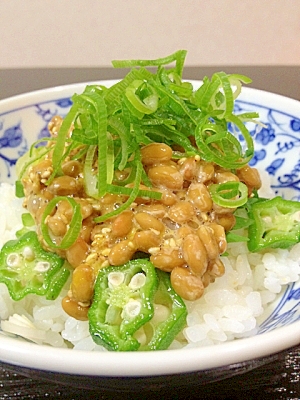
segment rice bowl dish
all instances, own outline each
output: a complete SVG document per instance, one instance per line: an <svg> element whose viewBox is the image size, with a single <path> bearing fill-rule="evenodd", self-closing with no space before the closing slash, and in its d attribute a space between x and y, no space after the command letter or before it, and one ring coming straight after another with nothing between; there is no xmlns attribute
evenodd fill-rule
<svg viewBox="0 0 300 400"><path fill-rule="evenodd" d="M184 300L188 313L185 326L172 342L168 350L178 352L196 348L209 350L210 346L223 346L224 342L235 343L241 339L247 343L247 338L264 335L273 330L297 321L297 312L295 306L300 270L300 244L287 249L270 249L257 253L249 252L246 242L228 243L227 253L221 257L225 267L225 273L207 286L201 298L192 301ZM107 350L93 341L90 334L88 321L79 321L67 314L61 307L62 299L69 293L70 277L55 300L47 300L40 296L30 294L18 301L12 301L6 285L0 283L0 312L2 336L8 336L11 341L16 335L40 346L78 350L99 353L97 357L107 357ZM286 158L281 157L279 162L280 147L275 145L272 135L288 135L280 129L290 130L296 120L292 112L290 116L267 106L270 99L268 94L245 88L235 106L243 110L256 110L258 105L261 121L266 125L255 137L257 149L253 159L253 167L258 168L263 183L259 192L261 197L272 198L278 195L294 200L298 199L292 184L278 186L278 182L294 167L286 167ZM2 183L0 188L1 198L1 223L1 247L7 241L15 238L15 233L24 227L21 219L23 199L16 199L13 179L8 183ZM59 114L60 107L61 115L66 115L66 109L59 105L79 88L71 87L67 96L63 94L48 102L45 106L49 113ZM265 95L267 104L255 103L255 96L263 99ZM267 139L270 144L267 156L262 157ZM8 121L8 125L3 125L3 132L12 124ZM173 372L182 372L178 365ZM299 103L292 101L296 110ZM153 368L149 367L149 374L153 374ZM42 108L44 103L32 108ZM206 368L205 362L199 369ZM288 120L284 129L284 119ZM129 374L137 374L137 369ZM142 374L147 374L145 367ZM274 347L275 352L281 348ZM29 140L33 143L36 137ZM247 95L251 99L247 103ZM117 368L116 375L120 373ZM194 82L196 86L200 83ZM281 100L279 95L277 101ZM189 367L185 366L187 372Z"/></svg>

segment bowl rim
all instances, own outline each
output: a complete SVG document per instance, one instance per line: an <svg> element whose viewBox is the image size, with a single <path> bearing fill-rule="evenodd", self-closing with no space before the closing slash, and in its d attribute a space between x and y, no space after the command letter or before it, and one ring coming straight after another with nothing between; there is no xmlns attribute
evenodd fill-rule
<svg viewBox="0 0 300 400"><path fill-rule="evenodd" d="M0 99L0 104L1 108L11 107L11 103L19 102L23 105L29 106L35 103L28 102L41 95L45 98L42 102L45 102L55 100L54 94L69 93L64 96L68 97L75 93L75 90L81 89L82 90L88 85L105 85L110 86L120 81L120 79L101 79L89 81L77 82L42 88L23 93L17 94L6 98ZM261 100L264 104L262 105L267 105L270 97L278 101L289 102L290 105L299 106L300 100L277 93L249 86L243 86L238 101L243 101L244 95L249 95L259 94ZM194 87L198 87L202 83L202 79L190 79L186 78L182 80L193 83ZM1 112L0 116L6 113L5 112Z"/></svg>
<svg viewBox="0 0 300 400"><path fill-rule="evenodd" d="M273 331L246 338L231 341L217 345L194 348L149 352L119 352L73 350L39 345L0 334L0 361L20 366L48 371L71 374L112 377L119 377L152 376L193 372L227 366L236 363L244 362L271 355L296 345L300 342L296 332L300 333L300 320L289 325L278 328ZM38 98L43 96L43 102L54 100L59 97L64 98L71 96L77 90L83 90L86 85L95 84L111 85L119 81L119 79L110 79L75 83L46 88L16 95L0 100L1 115L6 114L13 104L18 104L13 110L33 105ZM250 94L251 98L257 94L260 104L267 106L271 96L274 102L280 102L288 105L292 115L294 109L300 111L300 101L278 94L250 87L244 87L239 100ZM200 84L201 80L189 80L196 85ZM130 369L128 363L128 357L130 353Z"/></svg>
<svg viewBox="0 0 300 400"><path fill-rule="evenodd" d="M0 360L6 363L24 367L59 373L108 377L144 377L185 373L208 370L254 360L274 354L297 345L300 341L295 332L300 332L300 320L287 326L281 327L269 332L246 338L226 342L219 345L206 346L199 348L194 348L170 350L162 350L150 352L120 352L75 350L64 348L55 348L44 345L41 353L41 345L0 335ZM281 342L275 347L273 341L279 337Z"/></svg>
<svg viewBox="0 0 300 400"><path fill-rule="evenodd" d="M34 102L36 98L43 96L43 100L38 102L40 104L56 99L56 96L61 94L66 93L63 98L71 97L70 96L75 93L75 88L83 90L86 85L90 85L102 83L104 84L104 82L111 85L117 82L119 80L113 79L109 80L89 81L56 86L52 87L48 87L35 90L28 92L17 94L6 98L0 99L0 106L2 110L0 115L4 115L12 111L11 104L17 104L18 106L13 108L14 112L24 107L25 108L35 104Z"/></svg>

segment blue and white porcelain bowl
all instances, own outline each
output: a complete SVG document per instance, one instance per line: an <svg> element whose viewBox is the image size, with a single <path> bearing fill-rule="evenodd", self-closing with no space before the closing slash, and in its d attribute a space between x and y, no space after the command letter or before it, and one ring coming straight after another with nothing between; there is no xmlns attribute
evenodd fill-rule
<svg viewBox="0 0 300 400"><path fill-rule="evenodd" d="M132 382L138 388L149 387L158 388L168 384L195 384L220 379L240 372L238 365L245 371L272 359L273 355L300 343L300 282L295 282L285 289L271 312L260 325L258 332L255 336L236 340L215 346L209 346L196 349L172 350L142 353L83 352L37 345L18 338L9 337L0 334L0 361L33 376L37 373L48 379L55 379L67 383L76 376L77 385L83 387L108 387L133 390ZM244 88L236 104L236 112L258 111L263 126L258 133L253 131L255 146L255 154L250 165L266 171L270 178L275 193L288 199L300 200L300 102L275 94L249 88ZM82 92L87 83L82 83L37 91L0 101L0 181L13 183L16 177L15 166L17 159L28 150L33 142L47 134L47 124L54 115L65 116L71 104L70 98L73 94ZM115 81L100 82L108 86ZM194 80L193 84L197 87L200 83ZM180 373L181 381L176 378Z"/></svg>

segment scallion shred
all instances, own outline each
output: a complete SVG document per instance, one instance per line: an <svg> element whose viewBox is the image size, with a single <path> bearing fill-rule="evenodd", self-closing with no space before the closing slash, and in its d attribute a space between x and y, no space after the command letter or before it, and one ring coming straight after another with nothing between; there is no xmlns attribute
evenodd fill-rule
<svg viewBox="0 0 300 400"><path fill-rule="evenodd" d="M15 184L15 194L17 198L23 198L25 196L24 192L24 188L22 182L19 180L17 180Z"/></svg>
<svg viewBox="0 0 300 400"><path fill-rule="evenodd" d="M59 196L52 199L47 205L42 215L41 222L41 230L44 240L49 247L53 249L66 249L70 247L75 243L79 236L82 224L82 217L79 204L73 198L64 196ZM60 201L68 201L71 206L73 211L72 218L67 231L65 235L59 243L53 241L48 227L47 220L49 216L57 206Z"/></svg>
<svg viewBox="0 0 300 400"><path fill-rule="evenodd" d="M139 187L141 180L143 166L140 160L136 163L137 168L136 169L136 180L133 188L128 198L120 207L113 211L96 218L95 217L95 222L99 223L117 215L128 208L132 203L138 195L139 191Z"/></svg>
<svg viewBox="0 0 300 400"><path fill-rule="evenodd" d="M87 195L96 199L103 197L106 193L121 194L129 197L124 204L112 212L99 216L95 222L100 222L116 215L131 205L137 196L146 196L150 198L159 198L160 194L151 188L151 184L143 168L139 153L141 147L154 142L163 142L174 148L174 158L198 155L203 160L213 162L224 168L231 169L239 168L248 163L253 155L253 141L245 122L256 122L257 114L252 112L238 115L234 113L234 102L240 93L242 85L250 83L251 79L242 75L217 72L210 78L204 76L202 85L196 91L191 83L183 80L182 75L187 51L179 50L166 57L150 60L118 60L111 62L115 68L132 68L124 78L110 87L99 85L88 85L82 94L73 94L72 99L73 105L64 119L55 141L53 156L54 171L48 180L47 185L57 176L62 174L62 161L74 154L78 158L82 157L84 168L84 185ZM71 243L77 235L77 221L70 229L60 246ZM221 203L228 202L232 205L236 201L227 198L223 191L218 189L214 194ZM49 246L56 246L51 240L44 217L42 224L42 228ZM117 171L129 170L128 175L124 180L118 180ZM38 160L43 155L40 153L25 163L27 167ZM236 189L239 197L244 195L244 187ZM46 211L52 211L54 204L50 202ZM141 191L141 183L150 189ZM77 207L72 200L71 204L76 214Z"/></svg>
<svg viewBox="0 0 300 400"><path fill-rule="evenodd" d="M218 205L223 207L232 208L240 207L246 203L248 199L248 188L244 183L235 181L229 181L224 183L218 184L213 184L209 186L209 189L212 200Z"/></svg>
<svg viewBox="0 0 300 400"><path fill-rule="evenodd" d="M30 213L23 213L21 216L23 225L25 226L23 227L33 227L35 223L34 219Z"/></svg>

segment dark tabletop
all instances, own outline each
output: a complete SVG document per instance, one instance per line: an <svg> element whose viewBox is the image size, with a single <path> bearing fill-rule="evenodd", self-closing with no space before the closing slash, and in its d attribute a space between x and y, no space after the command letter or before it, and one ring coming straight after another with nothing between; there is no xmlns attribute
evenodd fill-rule
<svg viewBox="0 0 300 400"><path fill-rule="evenodd" d="M122 78L127 70L107 68L25 68L23 69L0 69L0 99L33 90L59 85L97 80ZM205 75L210 76L215 72L223 71L227 73L237 73L249 76L253 82L249 85L252 87L277 93L300 100L300 66L274 66L270 67L260 66L204 66L200 67L186 67L184 71L184 77L187 79L202 79Z"/></svg>
<svg viewBox="0 0 300 400"><path fill-rule="evenodd" d="M78 388L75 381L73 387L55 381L49 381L46 376L36 378L35 374L17 370L12 366L0 363L0 399L100 399L104 400L115 399L195 399L288 399L292 400L300 398L300 345L273 356L265 365L258 361L251 364L251 369L240 366L235 367L235 376L212 383L187 386L177 386L176 390L166 385L163 389L138 391L123 392L115 391L86 389ZM37 68L35 69L0 69L0 99L33 90L64 84L106 79L115 79L123 76L126 71L114 70L110 68ZM253 82L250 86L256 88L270 91L300 100L300 66L252 66L248 67L240 66L209 66L205 67L186 67L184 77L190 79L201 79L206 75L210 76L215 72L223 70L228 73L238 73L246 75L252 78Z"/></svg>

